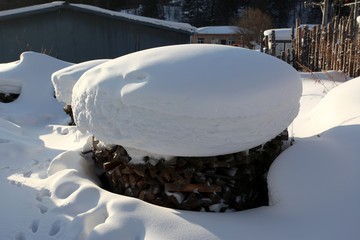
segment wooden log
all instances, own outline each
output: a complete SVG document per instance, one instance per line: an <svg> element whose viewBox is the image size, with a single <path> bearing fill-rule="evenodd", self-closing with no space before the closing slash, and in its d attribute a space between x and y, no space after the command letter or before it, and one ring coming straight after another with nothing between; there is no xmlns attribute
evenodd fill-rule
<svg viewBox="0 0 360 240"><path fill-rule="evenodd" d="M168 171L164 170L162 170L160 174L161 177L165 179L165 180L169 182L171 179L171 177Z"/></svg>
<svg viewBox="0 0 360 240"><path fill-rule="evenodd" d="M103 167L106 172L111 170L120 165L122 163L118 161L110 161L112 162L107 162L103 163Z"/></svg>
<svg viewBox="0 0 360 240"><path fill-rule="evenodd" d="M216 192L221 192L222 188L220 185L214 185L216 184L211 185L201 184L182 184L166 183L165 186L165 190L175 192L198 192L202 193L207 192L211 193Z"/></svg>
<svg viewBox="0 0 360 240"><path fill-rule="evenodd" d="M146 166L141 164L135 164L137 165L132 165L134 173L138 175L138 176L145 177L146 170Z"/></svg>

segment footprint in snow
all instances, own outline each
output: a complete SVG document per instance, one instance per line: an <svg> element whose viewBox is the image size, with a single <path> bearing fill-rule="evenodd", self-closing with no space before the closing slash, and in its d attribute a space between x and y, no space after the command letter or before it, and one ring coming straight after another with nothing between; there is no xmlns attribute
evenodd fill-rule
<svg viewBox="0 0 360 240"><path fill-rule="evenodd" d="M23 185L22 183L14 180L11 180L10 183L15 186L20 187Z"/></svg>
<svg viewBox="0 0 360 240"><path fill-rule="evenodd" d="M36 233L38 231L39 225L39 220L35 219L37 220L33 220L30 226L31 231L34 233Z"/></svg>
<svg viewBox="0 0 360 240"><path fill-rule="evenodd" d="M53 223L49 232L49 236L55 236L61 229L61 220L57 220L54 222Z"/></svg>
<svg viewBox="0 0 360 240"><path fill-rule="evenodd" d="M51 197L51 192L47 189L41 189L39 193L36 194L36 198L35 199L40 202L42 202L45 196L47 198Z"/></svg>
<svg viewBox="0 0 360 240"><path fill-rule="evenodd" d="M48 207L44 205L40 204L38 205L37 206L37 207L40 211L41 214L43 214L47 213L48 209Z"/></svg>
<svg viewBox="0 0 360 240"><path fill-rule="evenodd" d="M31 176L32 172L31 170L27 170L22 173L24 178L29 178Z"/></svg>
<svg viewBox="0 0 360 240"><path fill-rule="evenodd" d="M24 234L25 233L20 232L16 234L14 239L17 240L26 240L26 238Z"/></svg>

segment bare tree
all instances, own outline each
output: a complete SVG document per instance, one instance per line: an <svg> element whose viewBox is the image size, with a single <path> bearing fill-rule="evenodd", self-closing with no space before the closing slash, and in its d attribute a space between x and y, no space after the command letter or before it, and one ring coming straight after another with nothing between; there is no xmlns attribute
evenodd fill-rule
<svg viewBox="0 0 360 240"><path fill-rule="evenodd" d="M261 40L262 42L261 36L263 31L272 27L272 20L270 16L264 13L259 9L245 9L241 15L239 19L234 21L234 25L238 27L237 31L240 36L240 39L242 39L244 45L250 48L253 48L255 42L259 44Z"/></svg>

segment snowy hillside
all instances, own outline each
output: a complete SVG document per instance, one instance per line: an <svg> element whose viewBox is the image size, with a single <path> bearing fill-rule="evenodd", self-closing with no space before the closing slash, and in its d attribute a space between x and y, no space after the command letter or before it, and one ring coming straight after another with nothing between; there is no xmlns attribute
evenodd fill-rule
<svg viewBox="0 0 360 240"><path fill-rule="evenodd" d="M15 88L21 91L20 97L12 103L0 103L0 189L3 196L0 201L1 210L0 225L0 239L30 240L47 239L102 239L106 240L125 239L251 239L259 240L268 239L280 240L357 239L360 234L360 163L359 159L360 125L360 77L345 82L345 76L337 72L319 73L316 80L311 74L300 74L304 90L300 102L300 113L289 127L289 133L295 137L295 143L281 154L272 165L268 177L271 205L241 212L215 213L190 212L163 208L146 203L140 200L113 194L100 188L94 172L92 162L82 157L81 152L89 148L90 135L79 131L73 126L66 126L69 119L62 110L64 105L53 98L51 74L72 64L34 53L24 53L19 61L0 65L0 92Z"/></svg>

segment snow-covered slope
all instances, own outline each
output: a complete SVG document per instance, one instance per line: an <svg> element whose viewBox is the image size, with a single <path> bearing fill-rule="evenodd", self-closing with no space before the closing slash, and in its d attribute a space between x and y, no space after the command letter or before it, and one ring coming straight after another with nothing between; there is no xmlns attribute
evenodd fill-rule
<svg viewBox="0 0 360 240"><path fill-rule="evenodd" d="M11 104L0 103L0 189L3 195L0 199L0 239L30 240L47 239L94 239L98 240L133 239L221 239L288 240L305 239L320 240L357 239L360 234L360 190L360 149L358 144L360 140L360 108L352 93L360 92L358 78L345 83L323 80L323 85L310 80L302 74L304 88L301 103L301 110L292 131L297 136L301 136L307 122L304 114L326 113L329 108L331 112L346 113L340 120L338 116L328 114L327 131L320 133L322 129L313 129L321 134L305 138L295 137L295 143L279 156L271 167L268 178L272 205L240 212L226 213L208 213L181 211L159 207L134 199L110 193L100 188L94 173L92 163L81 156L82 145L87 147L88 136L76 131L76 128L63 125L51 125L65 122L66 116L61 111L62 106L53 100L53 96L48 92L43 94L35 88L33 94L26 95ZM32 84L38 83L39 77L46 88L51 89L46 83L51 83L50 72L65 67L63 63L54 61L52 66L46 65L41 59L52 62L51 58L44 56L27 61L25 56L22 61L29 67L11 73L5 70L17 65L12 64L0 69L0 79L11 79ZM37 112L32 117L35 121L27 121L25 112ZM40 107L27 103L42 99ZM351 110L342 108L351 102ZM328 95L324 91L324 86L330 91ZM54 116L46 120L41 116ZM295 126L303 124L301 128ZM73 149L75 145L80 149Z"/></svg>

